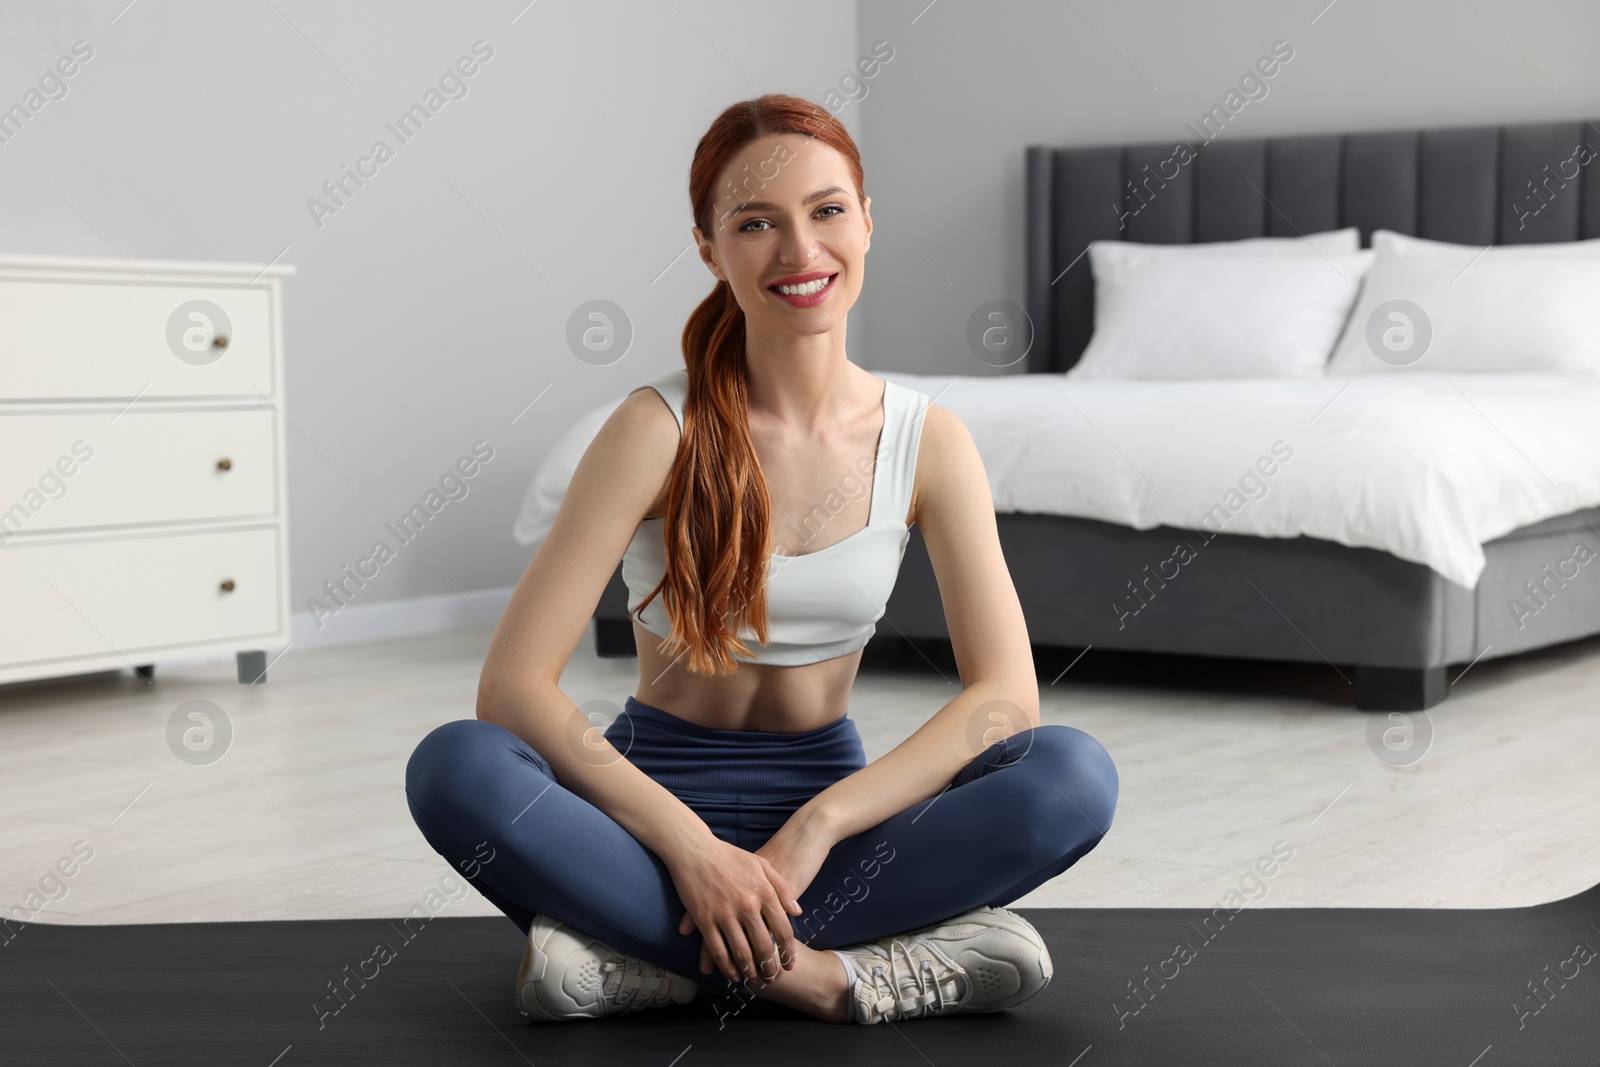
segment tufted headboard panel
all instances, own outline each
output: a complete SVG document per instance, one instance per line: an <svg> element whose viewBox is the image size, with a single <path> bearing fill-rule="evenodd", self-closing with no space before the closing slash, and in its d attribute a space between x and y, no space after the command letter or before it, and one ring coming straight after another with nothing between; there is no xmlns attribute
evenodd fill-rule
<svg viewBox="0 0 1600 1067"><path fill-rule="evenodd" d="M1094 293L1086 249L1091 240L1185 243L1303 234L1357 225L1365 246L1376 228L1448 242L1483 245L1600 239L1600 123L1578 120L1553 123L1230 140L1058 148L1031 145L1026 149L1027 308L1034 330L1027 371L1064 373L1076 363L1092 334Z"/></svg>

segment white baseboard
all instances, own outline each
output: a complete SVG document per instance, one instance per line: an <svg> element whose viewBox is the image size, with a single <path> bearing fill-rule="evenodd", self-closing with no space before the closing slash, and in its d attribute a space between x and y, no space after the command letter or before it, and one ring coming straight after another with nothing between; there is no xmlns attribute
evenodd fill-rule
<svg viewBox="0 0 1600 1067"><path fill-rule="evenodd" d="M456 593L347 605L332 615L321 614L320 620L310 611L291 614L291 643L298 649L434 632L498 621L515 586L506 586L465 592L464 596Z"/></svg>

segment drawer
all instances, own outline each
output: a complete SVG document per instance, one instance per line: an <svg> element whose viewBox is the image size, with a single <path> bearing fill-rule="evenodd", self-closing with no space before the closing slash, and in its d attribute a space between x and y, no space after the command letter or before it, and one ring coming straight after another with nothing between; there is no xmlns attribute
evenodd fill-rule
<svg viewBox="0 0 1600 1067"><path fill-rule="evenodd" d="M30 400L194 396L246 396L273 395L270 293L267 289L135 282L35 280L0 278L0 400ZM219 335L227 342L221 348L213 343Z"/></svg>
<svg viewBox="0 0 1600 1067"><path fill-rule="evenodd" d="M277 508L275 413L271 408L218 411L144 411L137 405L122 413L0 413L0 545L16 534L80 528L272 515Z"/></svg>
<svg viewBox="0 0 1600 1067"><path fill-rule="evenodd" d="M13 541L0 549L0 605L0 665L15 666L119 652L137 664L139 652L277 633L281 630L279 595L279 532L275 527L229 531L45 544ZM233 582L231 593L220 588L225 579Z"/></svg>

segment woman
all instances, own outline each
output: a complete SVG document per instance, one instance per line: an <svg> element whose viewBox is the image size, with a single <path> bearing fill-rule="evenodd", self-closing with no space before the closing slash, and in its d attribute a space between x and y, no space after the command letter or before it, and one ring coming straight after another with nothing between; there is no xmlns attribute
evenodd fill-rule
<svg viewBox="0 0 1600 1067"><path fill-rule="evenodd" d="M846 315L860 293L872 226L857 145L825 108L792 96L768 95L728 107L698 144L689 175L695 242L717 283L683 331L684 367L630 393L583 455L551 529L509 601L481 674L476 718L445 723L423 739L407 766L407 802L424 837L527 934L515 1002L531 1020L596 1017L709 998L724 1019L753 995L829 1020L864 1023L1010 1008L1047 984L1053 964L1039 933L1004 905L1060 873L1100 842L1115 810L1118 777L1106 751L1081 730L1039 723L1039 696L1023 614L1001 552L987 476L963 423L921 393L875 378L846 359ZM895 750L868 766L847 703L862 653L892 588L912 522L918 522L936 572L962 689ZM639 689L601 736L556 683L621 558L641 667Z"/></svg>

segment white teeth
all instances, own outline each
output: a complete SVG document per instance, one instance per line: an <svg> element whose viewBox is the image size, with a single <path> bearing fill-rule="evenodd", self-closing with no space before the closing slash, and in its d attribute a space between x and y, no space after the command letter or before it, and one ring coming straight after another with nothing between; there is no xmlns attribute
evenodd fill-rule
<svg viewBox="0 0 1600 1067"><path fill-rule="evenodd" d="M779 292L785 295L802 296L814 294L828 285L831 280L831 276L796 285L783 285L776 287Z"/></svg>

